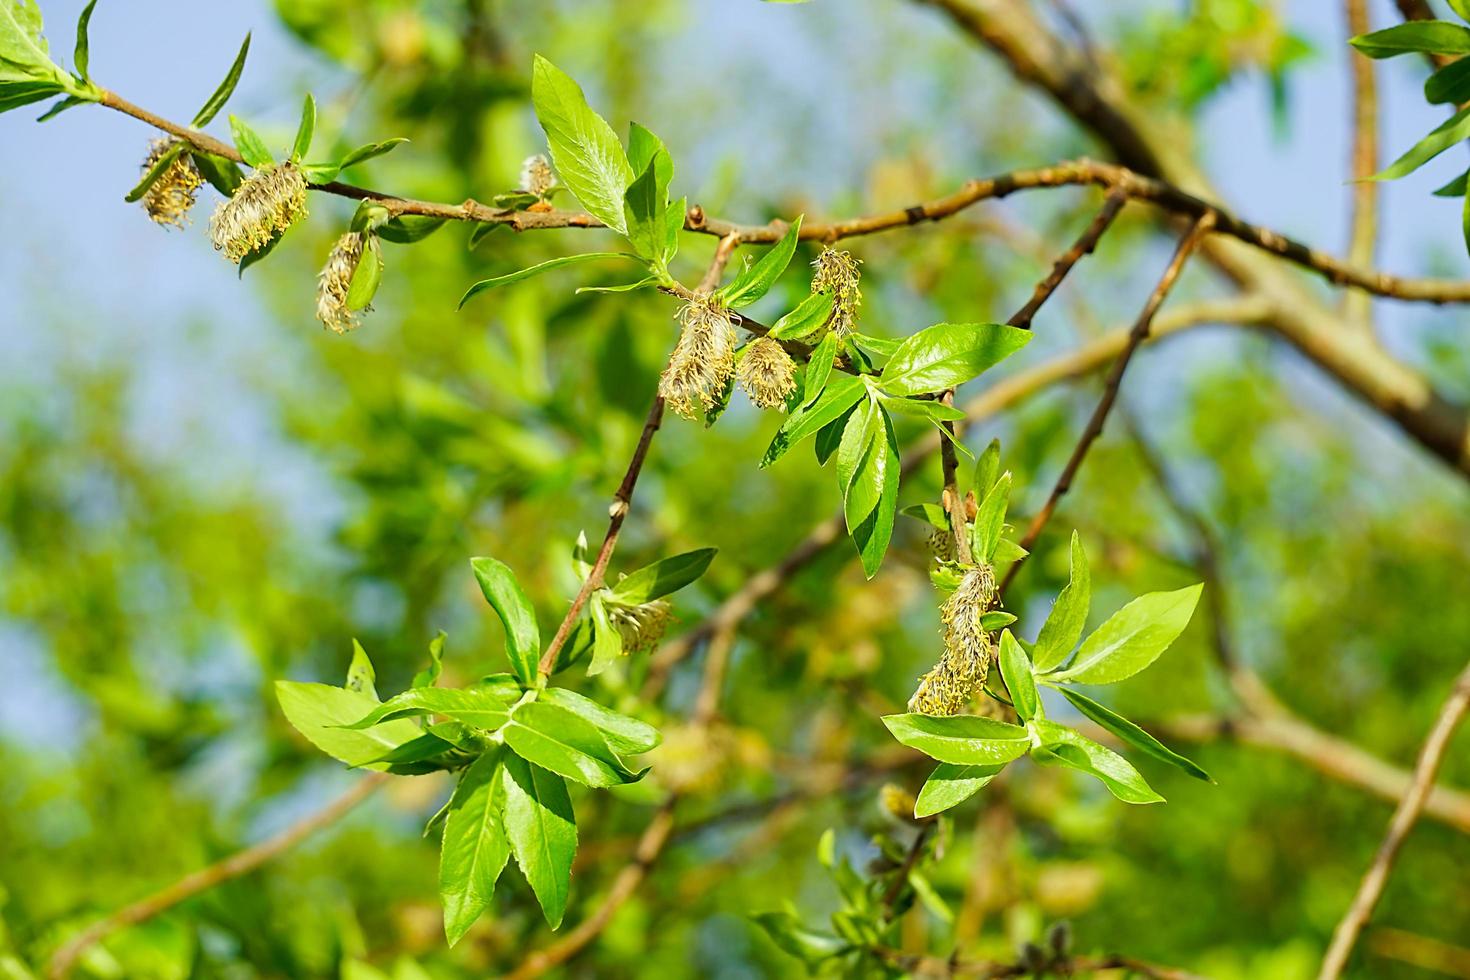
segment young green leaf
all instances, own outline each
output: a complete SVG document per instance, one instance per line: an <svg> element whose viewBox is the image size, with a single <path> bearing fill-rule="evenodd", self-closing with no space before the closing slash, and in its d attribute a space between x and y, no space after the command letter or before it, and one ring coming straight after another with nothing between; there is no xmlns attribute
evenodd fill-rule
<svg viewBox="0 0 1470 980"><path fill-rule="evenodd" d="M311 93L307 93L304 98L303 108L297 132L294 140L290 158L294 162L300 162L309 151L313 139L316 122L317 110L315 101Z"/></svg>
<svg viewBox="0 0 1470 980"><path fill-rule="evenodd" d="M813 350L809 359L804 382L801 403L804 406L812 404L825 389L834 367L838 341L835 334L827 333Z"/></svg>
<svg viewBox="0 0 1470 980"><path fill-rule="evenodd" d="M628 604L641 604L672 593L690 584L703 575L717 553L716 548L704 548L659 560L637 570L621 579L611 590L616 598Z"/></svg>
<svg viewBox="0 0 1470 980"><path fill-rule="evenodd" d="M609 124L591 109L580 86L569 76L538 54L534 61L532 77L532 102L539 121L546 134L553 162L562 182L588 212L612 229L625 234L624 195L634 176L628 157Z"/></svg>
<svg viewBox="0 0 1470 980"><path fill-rule="evenodd" d="M398 244L413 244L427 237L442 226L446 219L442 218L416 215L400 215L392 218L376 229L381 239Z"/></svg>
<svg viewBox="0 0 1470 980"><path fill-rule="evenodd" d="M607 669L620 658L623 652L623 645L621 633L612 623L606 609L603 593L600 591L593 594L589 602L589 617L592 625L593 655L587 670L588 676L597 676Z"/></svg>
<svg viewBox="0 0 1470 980"><path fill-rule="evenodd" d="M380 700L375 687L375 668L366 652L357 640L353 639L353 656L347 674L344 686L347 690L360 692L366 694L376 702Z"/></svg>
<svg viewBox="0 0 1470 980"><path fill-rule="evenodd" d="M462 309L469 300L484 291L519 282L559 267L595 260L612 259L624 259L647 265L645 261L638 256L628 253L595 252L557 257L527 268L501 276L478 281L469 288L459 301L456 309Z"/></svg>
<svg viewBox="0 0 1470 980"><path fill-rule="evenodd" d="M85 81L90 81L89 68L89 25L97 0L89 0L79 16L76 31L76 41L74 53L74 63L77 74Z"/></svg>
<svg viewBox="0 0 1470 980"><path fill-rule="evenodd" d="M274 161L269 149L259 135L243 120L233 114L228 117L234 143L246 164L256 168L271 165Z"/></svg>
<svg viewBox="0 0 1470 980"><path fill-rule="evenodd" d="M1002 765L1025 754L1030 746L1029 732L1023 727L973 715L960 715L943 717L909 713L883 716L883 723L900 743L922 752L938 761L961 765Z"/></svg>
<svg viewBox="0 0 1470 980"><path fill-rule="evenodd" d="M948 515L940 505L933 503L921 503L905 507L900 513L924 522L934 529L949 532L951 528Z"/></svg>
<svg viewBox="0 0 1470 980"><path fill-rule="evenodd" d="M737 278L717 293L728 307L736 309L753 303L765 295L789 265L799 237L802 216L798 216L791 224L782 238L754 263L743 269Z"/></svg>
<svg viewBox="0 0 1470 980"><path fill-rule="evenodd" d="M440 866L440 890L446 936L450 946L455 945L490 903L496 882L509 857L510 848L502 822L504 803L504 784L498 776L504 749L496 748L487 752L466 770L451 799L444 824Z"/></svg>
<svg viewBox="0 0 1470 980"><path fill-rule="evenodd" d="M838 936L809 929L793 911L785 910L754 914L750 919L762 929L772 943L784 952L802 961L809 968L814 969L824 962L847 952L849 944ZM795 0L767 0L767 2L795 2Z"/></svg>
<svg viewBox="0 0 1470 980"><path fill-rule="evenodd" d="M882 406L870 399L865 408L860 408L850 417L837 453L837 471L844 504L844 514L849 532L859 553L865 573L869 579L876 573L891 538L897 497L900 463L891 422Z"/></svg>
<svg viewBox="0 0 1470 980"><path fill-rule="evenodd" d="M967 417L964 412L938 400L887 396L881 396L884 408L891 412L914 417L925 418L937 423L947 421L963 421Z"/></svg>
<svg viewBox="0 0 1470 980"><path fill-rule="evenodd" d="M1049 671L1063 663L1076 645L1084 629L1090 605L1090 572L1086 555L1077 532L1073 531L1070 547L1070 575L1068 584L1059 595L1037 638L1033 654L1037 672Z"/></svg>
<svg viewBox="0 0 1470 980"><path fill-rule="evenodd" d="M652 132L636 122L630 122L627 154L632 174L641 174L652 165L655 173L655 183L660 203L666 203L674 172L673 160L664 143Z"/></svg>
<svg viewBox="0 0 1470 980"><path fill-rule="evenodd" d="M1085 716L1129 744L1154 758L1174 766L1202 781L1213 783L1212 777L1198 765L1169 748L1152 735L1134 723L1068 686L1061 686L1057 689Z"/></svg>
<svg viewBox="0 0 1470 980"><path fill-rule="evenodd" d="M1198 600L1203 585L1197 584L1177 591L1151 593L1133 600L1107 620L1083 642L1072 665L1064 671L1049 676L1055 681L1091 684L1108 684L1125 679L1149 666L1168 648L1188 624Z"/></svg>
<svg viewBox="0 0 1470 980"><path fill-rule="evenodd" d="M577 714L597 727L612 749L620 755L636 755L646 753L657 747L662 741L660 733L651 726L596 702L582 695L564 688L549 687L538 698L542 702L557 705Z"/></svg>
<svg viewBox="0 0 1470 980"><path fill-rule="evenodd" d="M244 178L238 165L232 160L206 153L195 151L191 153L197 168L213 187L225 196L232 196Z"/></svg>
<svg viewBox="0 0 1470 980"><path fill-rule="evenodd" d="M398 137L374 143L365 144L354 149L346 154L336 165L339 171L385 154L389 152L399 145L408 142L408 138Z"/></svg>
<svg viewBox="0 0 1470 980"><path fill-rule="evenodd" d="M976 460L973 477L973 491L981 500L987 494L1000 474L1000 441L994 438Z"/></svg>
<svg viewBox="0 0 1470 980"><path fill-rule="evenodd" d="M1461 58L1451 62L1433 73L1424 83L1424 95L1426 100L1433 104L1453 104L1457 105L1470 101L1470 59Z"/></svg>
<svg viewBox="0 0 1470 980"><path fill-rule="evenodd" d="M86 81L74 78L52 61L44 34L41 13L34 0L4 0L0 5L0 113L58 95L67 95L84 101L95 102L100 98L100 90ZM48 116L60 111L60 107L54 107Z"/></svg>
<svg viewBox="0 0 1470 980"><path fill-rule="evenodd" d="M578 843L575 818L565 782L562 777L525 761L512 753L507 753L500 771L504 800L503 820L504 830L517 863L540 903L548 925L554 930L560 926L567 905L572 865Z"/></svg>
<svg viewBox="0 0 1470 980"><path fill-rule="evenodd" d="M504 627L507 653L514 672L525 683L532 683L536 676L540 650L539 630L532 606L509 567L493 558L479 557L471 560L472 569L483 594L495 610Z"/></svg>
<svg viewBox="0 0 1470 980"><path fill-rule="evenodd" d="M780 318L773 325L768 335L779 340L802 340L822 328L830 317L834 303L834 297L828 293L811 293L800 302L795 308Z"/></svg>
<svg viewBox="0 0 1470 980"><path fill-rule="evenodd" d="M442 673L443 665L443 649L446 639L446 634L441 629L429 644L428 649L430 664L423 670L416 673L412 680L411 686L415 688L430 687L435 685Z"/></svg>
<svg viewBox="0 0 1470 980"><path fill-rule="evenodd" d="M922 819L947 810L965 801L990 782L1004 768L1004 764L992 765L956 765L948 763L940 763L929 776L918 795L914 812L915 819Z"/></svg>
<svg viewBox="0 0 1470 980"><path fill-rule="evenodd" d="M1025 346L1031 340L1032 332L1000 324L953 324L941 323L922 330L905 340L886 365L881 380L882 390L891 395L914 395L941 391L964 383Z"/></svg>
<svg viewBox="0 0 1470 980"><path fill-rule="evenodd" d="M529 702L518 706L504 730L505 743L517 754L528 761L589 786L603 788L635 782L643 775L629 770L594 724L571 710L552 703Z"/></svg>
<svg viewBox="0 0 1470 980"><path fill-rule="evenodd" d="M125 201L132 203L139 201L147 192L178 159L188 148L187 143L177 142L164 152L145 173L138 183L125 197Z"/></svg>
<svg viewBox="0 0 1470 980"><path fill-rule="evenodd" d="M663 253L665 242L664 201L659 195L656 172L657 162L651 160L628 187L625 195L624 210L628 240L638 254L658 267L663 265Z"/></svg>
<svg viewBox="0 0 1470 980"><path fill-rule="evenodd" d="M275 687L277 699L286 718L309 742L328 755L350 766L384 770L388 766L375 762L387 752L417 737L420 733L419 726L409 719L393 721L363 730L350 730L340 727L356 721L377 706L377 699L367 693L316 683L277 681Z"/></svg>
<svg viewBox="0 0 1470 980"><path fill-rule="evenodd" d="M884 338L856 333L849 336L849 340L865 351L882 358L890 358L902 348L904 342L904 338Z"/></svg>
<svg viewBox="0 0 1470 980"><path fill-rule="evenodd" d="M369 235L350 283L345 301L349 310L362 310L368 307L380 286L384 269L384 264L379 243L376 235Z"/></svg>
<svg viewBox="0 0 1470 980"><path fill-rule="evenodd" d="M232 64L223 80L194 117L191 124L195 128L201 128L209 123L225 105L232 94L242 74L251 42L251 36L248 32Z"/></svg>
<svg viewBox="0 0 1470 980"><path fill-rule="evenodd" d="M845 414L865 397L867 390L862 380L856 376L841 375L826 387L816 400L792 413L777 432L760 463L762 469L782 457L790 448Z"/></svg>
<svg viewBox="0 0 1470 980"><path fill-rule="evenodd" d="M999 645L998 660L1004 682L1010 694L1016 712L1023 723L1045 716L1033 673L1031 662L1008 628L1002 632Z"/></svg>
<svg viewBox="0 0 1470 980"><path fill-rule="evenodd" d="M452 719L483 731L497 731L509 720L510 705L492 689L482 687L460 688L420 687L403 691L343 727L349 730L362 730L389 720L410 716L437 715Z"/></svg>
<svg viewBox="0 0 1470 980"><path fill-rule="evenodd" d="M1381 172L1372 176L1371 180L1388 180L1397 179L1411 173L1438 155L1470 137L1470 107L1458 111L1442 124L1437 127Z"/></svg>
<svg viewBox="0 0 1470 980"><path fill-rule="evenodd" d="M1367 34L1351 38L1349 43L1364 55L1376 59L1390 58L1404 53L1423 52L1458 55L1470 53L1470 29L1443 21L1429 20L1405 23Z"/></svg>
<svg viewBox="0 0 1470 980"><path fill-rule="evenodd" d="M435 771L442 767L431 763L454 749L462 741L457 735L450 737L450 731L462 732L468 730L453 721L433 726L417 737L387 752L372 762L386 764L390 771L402 774L418 774Z"/></svg>
<svg viewBox="0 0 1470 980"><path fill-rule="evenodd" d="M1008 472L1001 476L984 496L977 510L977 514L972 529L972 537L976 558L989 563L993 560L1002 532L1007 514L1012 475Z"/></svg>
<svg viewBox="0 0 1470 980"><path fill-rule="evenodd" d="M1032 721L1031 726L1038 736L1041 744L1031 752L1032 758L1043 765L1059 764L1099 778L1115 797L1125 802L1136 804L1164 802L1164 798L1155 792L1133 766L1120 755L1066 727L1043 719Z"/></svg>

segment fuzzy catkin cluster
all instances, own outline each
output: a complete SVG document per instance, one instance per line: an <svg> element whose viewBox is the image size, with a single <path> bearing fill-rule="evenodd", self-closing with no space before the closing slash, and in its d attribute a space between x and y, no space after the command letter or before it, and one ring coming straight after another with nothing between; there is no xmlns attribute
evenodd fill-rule
<svg viewBox="0 0 1470 980"><path fill-rule="evenodd" d="M847 251L829 248L824 249L813 262L815 270L811 285L813 292L830 294L834 301L832 314L828 322L830 328L840 339L855 328L857 311L861 303L860 276L860 261Z"/></svg>
<svg viewBox="0 0 1470 980"><path fill-rule="evenodd" d="M359 324L357 312L348 307L347 298L351 283L360 262L366 242L365 233L350 231L339 237L318 277L317 304L316 317L328 328L339 334L355 329Z"/></svg>
<svg viewBox="0 0 1470 980"><path fill-rule="evenodd" d="M555 184L555 177L549 162L544 155L536 154L526 158L523 162L519 179L519 190L544 198Z"/></svg>
<svg viewBox="0 0 1470 980"><path fill-rule="evenodd" d="M628 654L650 651L658 646L672 617L670 603L662 599L655 599L645 603L629 605L612 602L606 604L609 620L621 635L623 653Z"/></svg>
<svg viewBox="0 0 1470 980"><path fill-rule="evenodd" d="M149 218L158 224L180 228L185 227L188 215L195 203L198 190L205 181L188 152L178 155L142 196L141 202ZM156 139L150 142L150 151L142 165L142 171L146 174L179 143L175 139Z"/></svg>
<svg viewBox="0 0 1470 980"><path fill-rule="evenodd" d="M737 368L737 380L752 402L758 407L768 409L781 407L796 388L795 376L796 368L795 363L780 342L769 337L759 337L748 345Z"/></svg>
<svg viewBox="0 0 1470 980"><path fill-rule="evenodd" d="M958 587L941 607L942 630L944 651L938 663L922 678L908 705L909 711L931 715L952 715L960 713L986 679L994 648L993 640L982 626L982 617L996 602L996 585L992 567L983 564L966 571Z"/></svg>
<svg viewBox="0 0 1470 980"><path fill-rule="evenodd" d="M233 262L238 263L246 256L262 248L306 215L306 181L300 167L289 163L262 166L251 173L240 185L233 196L219 205L210 220L210 235L215 247Z"/></svg>
<svg viewBox="0 0 1470 980"><path fill-rule="evenodd" d="M677 315L682 327L678 342L660 379L659 392L673 411L691 420L699 420L722 396L734 369L734 356L737 338L727 310L709 297L697 297L685 305Z"/></svg>

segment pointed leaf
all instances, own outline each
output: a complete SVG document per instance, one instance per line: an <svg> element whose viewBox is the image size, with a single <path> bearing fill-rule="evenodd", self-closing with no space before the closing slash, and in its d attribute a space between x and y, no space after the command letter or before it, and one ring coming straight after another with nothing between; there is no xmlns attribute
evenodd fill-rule
<svg viewBox="0 0 1470 980"><path fill-rule="evenodd" d="M532 606L509 567L493 558L479 557L471 560L472 569L484 595L499 616L505 631L506 651L514 672L526 684L535 680L540 652L539 629Z"/></svg>
<svg viewBox="0 0 1470 980"><path fill-rule="evenodd" d="M1177 591L1151 593L1133 600L1106 621L1084 641L1073 664L1065 670L1052 676L1053 680L1091 684L1112 683L1129 677L1153 663L1187 626L1198 600L1203 585L1197 584Z"/></svg>
<svg viewBox="0 0 1470 980"><path fill-rule="evenodd" d="M834 303L834 297L828 293L812 293L802 300L797 306L774 323L768 335L777 340L801 340L821 329L830 317Z"/></svg>
<svg viewBox="0 0 1470 980"><path fill-rule="evenodd" d="M675 592L694 582L705 573L719 549L705 548L658 560L637 570L622 579L610 589L616 598L628 604L641 604Z"/></svg>
<svg viewBox="0 0 1470 980"><path fill-rule="evenodd" d="M791 224L782 238L754 263L743 270L734 281L719 291L719 295L730 308L740 308L755 302L766 294L790 263L799 237L802 216L798 216Z"/></svg>
<svg viewBox="0 0 1470 980"><path fill-rule="evenodd" d="M1446 150L1470 137L1470 107L1460 110L1424 137L1409 150L1382 171L1372 176L1371 180L1388 180L1397 179L1411 173Z"/></svg>
<svg viewBox="0 0 1470 980"><path fill-rule="evenodd" d="M1068 584L1059 595L1037 638L1033 654L1036 670L1042 672L1051 670L1064 662L1079 640L1085 625L1090 605L1090 572L1087 559L1078 534L1074 529L1070 546L1070 575Z"/></svg>
<svg viewBox="0 0 1470 980"><path fill-rule="evenodd" d="M1410 22L1351 38L1350 42L1358 51L1371 58L1377 59L1390 58L1404 53L1425 52L1444 54L1470 54L1470 29L1443 21L1431 20Z"/></svg>
<svg viewBox="0 0 1470 980"><path fill-rule="evenodd" d="M274 161L272 155L259 135L243 120L232 114L229 119L234 143L245 163L256 168L271 165Z"/></svg>
<svg viewBox="0 0 1470 980"><path fill-rule="evenodd" d="M1032 332L1001 324L953 324L942 323L930 327L908 338L885 366L881 381L882 390L893 395L913 395L942 391L962 384L1025 346L1031 340Z"/></svg>
<svg viewBox="0 0 1470 980"><path fill-rule="evenodd" d="M486 753L466 770L450 802L444 824L440 868L440 892L444 910L444 926L449 945L455 945L490 903L495 884L509 857L510 849L502 823L504 788L498 776L504 749L496 748Z"/></svg>
<svg viewBox="0 0 1470 980"><path fill-rule="evenodd" d="M510 704L493 689L484 687L458 688L420 687L404 691L344 726L350 730L361 730L391 719L432 714L450 718L480 730L493 732L501 728L509 720Z"/></svg>
<svg viewBox="0 0 1470 980"><path fill-rule="evenodd" d="M1029 658L1008 629L1001 633L998 659L1003 679L1010 693L1015 710L1021 721L1027 722L1039 717L1044 717L1042 705Z"/></svg>
<svg viewBox="0 0 1470 980"><path fill-rule="evenodd" d="M317 112L316 103L311 93L307 93L304 98L303 108L297 132L293 144L290 159L294 161L301 161L309 151L313 138L315 129Z"/></svg>
<svg viewBox="0 0 1470 980"><path fill-rule="evenodd" d="M386 765L374 763L384 754L415 738L421 733L418 725L409 720L394 721L361 730L350 730L339 727L355 722L377 705L376 699L366 693L317 683L277 681L275 685L277 699L286 718L305 738L322 751L349 766L386 769Z"/></svg>
<svg viewBox="0 0 1470 980"><path fill-rule="evenodd" d="M624 195L634 176L630 163L614 132L605 120L591 109L580 86L569 76L538 54L533 64L532 99L537 117L547 136L552 159L560 179L588 212L614 230L626 234L627 228L624 213Z"/></svg>
<svg viewBox="0 0 1470 980"><path fill-rule="evenodd" d="M577 714L597 727L611 748L620 755L636 755L648 752L661 744L661 735L655 728L627 715L623 714L568 689L552 687L542 692L539 698L541 702L557 705Z"/></svg>
<svg viewBox="0 0 1470 980"><path fill-rule="evenodd" d="M1068 686L1059 686L1058 690L1085 716L1129 744L1160 761L1170 764L1203 781L1213 783L1212 777L1198 765L1168 747L1139 726L1108 708Z"/></svg>
<svg viewBox="0 0 1470 980"><path fill-rule="evenodd" d="M1155 792L1133 766L1120 755L1068 728L1050 721L1040 719L1031 723L1042 744L1030 753L1037 762L1048 765L1059 764L1099 778L1115 797L1125 802L1136 804L1164 802L1164 798Z"/></svg>
<svg viewBox="0 0 1470 980"><path fill-rule="evenodd" d="M628 253L595 252L557 257L527 268L508 274L479 281L472 285L459 301L457 308L462 308L472 298L484 291L519 282L559 267L595 260L614 259L624 259L643 263L641 257Z"/></svg>
<svg viewBox="0 0 1470 980"><path fill-rule="evenodd" d="M1003 770L1005 764L993 765L956 765L948 763L940 763L931 774L918 794L914 814L915 818L922 819L947 810L965 801L986 785Z"/></svg>
<svg viewBox="0 0 1470 980"><path fill-rule="evenodd" d="M200 128L208 124L224 106L232 94L242 74L251 42L251 35L247 33L237 55L223 80L192 120L192 127Z"/></svg>
<svg viewBox="0 0 1470 980"><path fill-rule="evenodd" d="M991 766L1006 763L1025 754L1030 746L1030 736L1025 728L973 715L960 715L943 717L909 713L883 716L883 723L900 743L918 750L939 761L962 765L982 765Z"/></svg>
<svg viewBox="0 0 1470 980"><path fill-rule="evenodd" d="M643 775L629 770L613 750L595 725L571 710L551 703L529 702L518 707L504 730L505 742L515 753L528 761L589 786L603 788L635 782Z"/></svg>
<svg viewBox="0 0 1470 980"><path fill-rule="evenodd" d="M562 777L525 761L514 754L507 753L501 771L504 799L504 830L517 863L541 905L547 922L553 930L559 927L566 910L572 865L577 845L575 818L565 782Z"/></svg>

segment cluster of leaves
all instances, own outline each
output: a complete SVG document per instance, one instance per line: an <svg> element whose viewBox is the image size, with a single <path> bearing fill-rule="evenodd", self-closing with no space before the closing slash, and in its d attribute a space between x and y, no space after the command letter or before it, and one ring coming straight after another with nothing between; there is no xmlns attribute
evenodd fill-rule
<svg viewBox="0 0 1470 980"><path fill-rule="evenodd" d="M1090 604L1090 574L1085 552L1075 531L1071 543L1071 575L1034 642L1028 643L1004 628L999 636L998 667L1020 725L974 715L938 716L910 713L885 716L883 722L898 741L925 754L939 763L917 796L915 817L932 816L965 801L991 781L1006 765L1026 754L1039 764L1064 766L1097 777L1118 800L1139 804L1163 801L1127 759L1067 726L1047 718L1039 690L1043 686L1053 688L1087 718L1141 752L1209 782L1209 777L1199 766L1170 749L1139 726L1078 691L1074 686L1110 684L1126 679L1148 667L1167 649L1189 623L1202 586L1146 594L1128 603L1082 640Z"/></svg>
<svg viewBox="0 0 1470 980"><path fill-rule="evenodd" d="M538 669L543 649L533 607L507 565L483 556L471 561L475 577L502 624L511 669L462 688L441 687L443 633L429 645L430 665L416 675L410 688L384 701L377 695L373 664L358 644L343 687L279 680L276 695L287 718L314 746L350 766L409 776L444 770L460 772L455 792L425 829L442 833L440 884L446 936L453 945L488 906L497 880L512 854L554 929L565 913L578 834L566 780L597 789L638 782L647 769L635 769L629 760L654 749L662 739L655 728L566 688L548 685L548 675ZM650 601L688 585L709 566L712 550L662 560L628 575L595 601ZM616 632L596 608L551 672L575 663L591 648L596 665L617 654Z"/></svg>
<svg viewBox="0 0 1470 980"><path fill-rule="evenodd" d="M1470 27L1445 21L1427 20L1408 22L1353 38L1350 43L1362 54L1375 59L1386 59L1406 55L1447 55L1456 59L1435 71L1424 83L1424 97L1430 104L1459 106L1451 117L1431 131L1371 180L1393 180L1409 175L1448 149L1470 138L1470 60L1462 57L1470 52ZM1470 168L1433 192L1434 196L1463 199L1462 225L1466 246L1470 251ZM1470 22L1470 0L1449 0L1449 5L1462 20Z"/></svg>
<svg viewBox="0 0 1470 980"><path fill-rule="evenodd" d="M75 72L68 73L51 59L48 42L43 35L42 16L36 0L0 0L0 113L57 96L62 96L40 119L48 119L70 107L101 100L101 91L90 81L88 26L96 0L89 2L79 17L74 58Z"/></svg>

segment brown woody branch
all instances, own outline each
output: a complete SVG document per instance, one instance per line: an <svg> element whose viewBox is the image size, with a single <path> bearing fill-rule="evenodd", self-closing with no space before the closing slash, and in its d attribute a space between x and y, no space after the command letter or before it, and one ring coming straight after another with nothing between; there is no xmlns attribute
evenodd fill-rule
<svg viewBox="0 0 1470 980"><path fill-rule="evenodd" d="M1378 171L1378 101L1375 62L1359 52L1352 50L1349 54L1352 79L1352 142L1350 154L1350 169L1352 180L1352 215L1346 260L1355 265L1372 265L1378 238L1379 182L1368 179ZM1343 0L1349 37L1365 34L1372 30L1367 0ZM1365 294L1351 290L1344 298L1343 313L1349 321L1367 326L1371 321L1371 299Z"/></svg>

